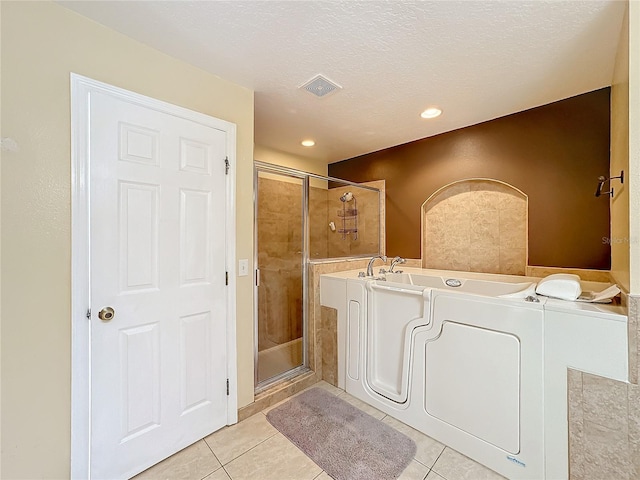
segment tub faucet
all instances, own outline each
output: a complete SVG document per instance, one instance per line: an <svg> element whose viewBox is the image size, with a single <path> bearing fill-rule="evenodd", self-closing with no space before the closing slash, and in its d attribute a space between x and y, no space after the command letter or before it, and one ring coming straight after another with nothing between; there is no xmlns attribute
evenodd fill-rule
<svg viewBox="0 0 640 480"><path fill-rule="evenodd" d="M367 271L367 275L368 277L372 277L374 276L373 271L373 263L374 263L376 259L380 258L381 259L386 263L387 259L387 255L379 255L371 258L368 264Z"/></svg>
<svg viewBox="0 0 640 480"><path fill-rule="evenodd" d="M394 272L394 267L398 264L404 264L407 260L399 256L397 256L392 260L389 272L390 273L402 273L402 271L401 270L396 272Z"/></svg>

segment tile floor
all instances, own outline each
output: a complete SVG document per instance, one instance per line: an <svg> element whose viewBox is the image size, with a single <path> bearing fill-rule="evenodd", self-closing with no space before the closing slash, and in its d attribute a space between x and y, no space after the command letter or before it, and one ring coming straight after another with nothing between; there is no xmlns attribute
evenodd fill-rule
<svg viewBox="0 0 640 480"><path fill-rule="evenodd" d="M134 480L246 480L331 480L330 476L273 427L266 419L266 414L273 406L235 425L224 428L201 440L136 476ZM417 446L416 456L398 479L402 480L497 480L505 478L462 455L333 386L323 381L312 386L323 388L400 431L414 440Z"/></svg>

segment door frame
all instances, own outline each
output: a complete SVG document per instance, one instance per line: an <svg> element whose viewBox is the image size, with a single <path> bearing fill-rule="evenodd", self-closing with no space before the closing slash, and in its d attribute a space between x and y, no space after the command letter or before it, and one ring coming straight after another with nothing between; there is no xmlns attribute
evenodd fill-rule
<svg viewBox="0 0 640 480"><path fill-rule="evenodd" d="M71 478L90 479L91 405L91 323L88 318L91 298L90 270L90 187L89 115L92 93L103 93L126 100L137 105L225 131L227 135L227 153L230 164L226 178L225 208L226 246L225 267L228 274L228 285L226 293L227 315L226 322L227 340L227 376L230 386L227 401L227 425L237 423L236 305L235 232L236 190L235 179L236 145L236 124L100 82L71 72L70 78L71 96L71 461Z"/></svg>

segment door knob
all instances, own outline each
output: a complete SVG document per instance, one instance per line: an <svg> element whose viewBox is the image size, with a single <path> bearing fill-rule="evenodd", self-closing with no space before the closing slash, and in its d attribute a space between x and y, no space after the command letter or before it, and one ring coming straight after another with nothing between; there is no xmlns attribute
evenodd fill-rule
<svg viewBox="0 0 640 480"><path fill-rule="evenodd" d="M105 321L109 321L113 319L115 315L115 310L111 307L105 307L98 312L98 316L101 320Z"/></svg>

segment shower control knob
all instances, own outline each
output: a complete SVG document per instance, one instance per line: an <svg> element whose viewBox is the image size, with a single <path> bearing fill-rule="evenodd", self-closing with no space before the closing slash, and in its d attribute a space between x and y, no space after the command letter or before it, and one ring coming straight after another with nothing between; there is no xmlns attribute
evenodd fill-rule
<svg viewBox="0 0 640 480"><path fill-rule="evenodd" d="M115 310L111 307L105 307L98 312L98 316L101 320L105 321L109 321L113 319L115 315Z"/></svg>

